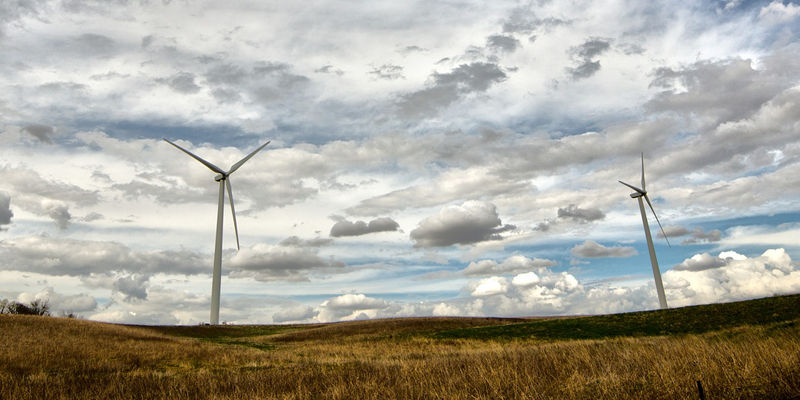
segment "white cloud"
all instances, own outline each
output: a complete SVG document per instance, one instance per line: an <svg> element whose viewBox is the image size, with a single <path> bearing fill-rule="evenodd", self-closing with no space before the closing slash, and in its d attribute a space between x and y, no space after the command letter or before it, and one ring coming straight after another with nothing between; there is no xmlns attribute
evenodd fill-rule
<svg viewBox="0 0 800 400"><path fill-rule="evenodd" d="M292 322L297 323L309 321L318 315L318 311L315 311L312 307L304 305L298 305L283 309L277 313L274 314L272 318L273 322L278 323Z"/></svg>
<svg viewBox="0 0 800 400"><path fill-rule="evenodd" d="M24 303L29 303L35 300L39 300L48 301L52 315L56 315L61 311L68 312L73 312L77 314L93 311L97 308L98 304L95 298L86 294L66 295L56 292L53 287L47 287L37 293L29 293L25 292L21 293L17 296L17 301Z"/></svg>
<svg viewBox="0 0 800 400"><path fill-rule="evenodd" d="M355 319L360 316L376 317L378 311L388 307L390 303L384 300L370 297L361 294L346 294L327 300L320 305L317 318L322 322L330 322L342 320Z"/></svg>
<svg viewBox="0 0 800 400"><path fill-rule="evenodd" d="M768 24L773 25L786 23L795 19L800 13L800 5L796 5L792 3L785 4L780 1L774 1L766 6L762 7L759 13L758 18Z"/></svg>
<svg viewBox="0 0 800 400"><path fill-rule="evenodd" d="M681 264L682 268L677 267L664 274L665 286L668 290L667 295L671 306L733 301L782 294L795 293L800 291L800 272L795 267L791 259L784 249L770 249L758 257L749 258L734 253L724 252L715 258L707 254L697 255Z"/></svg>
<svg viewBox="0 0 800 400"><path fill-rule="evenodd" d="M499 294L506 293L508 290L509 283L507 279L502 277L489 277L491 278L482 279L471 292L471 295L476 297L496 295Z"/></svg>
<svg viewBox="0 0 800 400"><path fill-rule="evenodd" d="M541 268L551 267L558 264L554 261L539 258L531 259L520 255L516 255L505 259L502 263L498 263L494 260L483 260L475 262L471 262L462 272L465 276L483 276L505 274L516 274L540 269Z"/></svg>

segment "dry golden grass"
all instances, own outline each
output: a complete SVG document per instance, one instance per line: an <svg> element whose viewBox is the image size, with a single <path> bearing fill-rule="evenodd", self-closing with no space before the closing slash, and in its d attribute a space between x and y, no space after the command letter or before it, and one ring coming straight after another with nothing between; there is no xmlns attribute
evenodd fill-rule
<svg viewBox="0 0 800 400"><path fill-rule="evenodd" d="M156 328L122 326L69 319L0 315L0 328L4 338L0 345L0 397L9 399L106 398L329 398L333 399L440 398L470 399L479 398L568 399L574 398L649 399L698 398L696 381L701 379L708 398L789 398L800 395L800 329L798 321L767 326L748 326L708 334L673 337L622 338L605 340L540 342L533 340L486 341L470 339L434 339L423 333L463 326L510 323L500 319L402 319L294 327L289 332L251 336L237 335L238 344L225 344L158 333ZM247 345L262 346L271 350L260 350Z"/></svg>

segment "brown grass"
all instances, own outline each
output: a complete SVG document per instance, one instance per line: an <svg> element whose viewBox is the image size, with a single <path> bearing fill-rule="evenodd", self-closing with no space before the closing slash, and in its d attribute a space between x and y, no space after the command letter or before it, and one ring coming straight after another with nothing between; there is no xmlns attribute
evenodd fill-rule
<svg viewBox="0 0 800 400"><path fill-rule="evenodd" d="M701 380L708 398L791 398L800 394L800 327L797 322L768 326L742 327L710 334L675 337L624 338L607 340L539 342L533 340L483 341L468 339L433 339L422 333L463 326L508 323L498 319L396 319L295 327L288 333L237 337L238 346L158 333L154 328L123 326L68 319L18 316L0 316L3 340L0 344L0 399L113 398L369 398L446 398L465 399L482 398L569 399L573 398L642 399L698 398L696 381ZM259 350L242 344L271 345L272 350Z"/></svg>

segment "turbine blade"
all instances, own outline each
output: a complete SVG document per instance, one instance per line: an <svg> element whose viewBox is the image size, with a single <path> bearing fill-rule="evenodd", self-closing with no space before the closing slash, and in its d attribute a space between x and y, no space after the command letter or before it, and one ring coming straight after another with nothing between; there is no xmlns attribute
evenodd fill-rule
<svg viewBox="0 0 800 400"><path fill-rule="evenodd" d="M643 153L641 155L642 172L641 179L641 187L643 191L646 191L645 176L644 168L644 164Z"/></svg>
<svg viewBox="0 0 800 400"><path fill-rule="evenodd" d="M671 244L670 244L667 236L663 228L651 203L648 196L645 193L643 197L644 197L652 211L663 234L665 239L671 248Z"/></svg>
<svg viewBox="0 0 800 400"><path fill-rule="evenodd" d="M263 145L258 148L252 152L247 156L235 164L231 167L227 174L229 175L233 173L235 171L258 152L269 144L270 144L270 140Z"/></svg>
<svg viewBox="0 0 800 400"><path fill-rule="evenodd" d="M229 178L226 179L226 184L231 207L231 211L232 215L237 245L237 249L241 249L240 248L238 233L238 229L235 211L234 202L230 180Z"/></svg>
<svg viewBox="0 0 800 400"><path fill-rule="evenodd" d="M631 185L621 181L617 181L620 183L626 186L643 195L647 194L646 193L646 192L641 189L635 187Z"/></svg>
<svg viewBox="0 0 800 400"><path fill-rule="evenodd" d="M223 175L227 174L220 168L212 164L196 155L174 143L164 138L163 140L167 142L185 153L198 161L213 171Z"/></svg>

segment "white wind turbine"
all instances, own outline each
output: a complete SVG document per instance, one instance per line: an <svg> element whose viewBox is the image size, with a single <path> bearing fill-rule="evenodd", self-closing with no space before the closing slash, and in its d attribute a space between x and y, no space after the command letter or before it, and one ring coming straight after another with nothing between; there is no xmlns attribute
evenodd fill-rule
<svg viewBox="0 0 800 400"><path fill-rule="evenodd" d="M669 244L666 233L660 223L651 202L650 201L646 191L643 154L642 152L642 166L641 189L621 181L620 183L636 191L630 194L631 197L638 199L639 206L643 223L649 252L655 281L658 296L661 310L668 308L660 271L651 235L645 208L642 199L644 198L652 211L665 238Z"/></svg>
<svg viewBox="0 0 800 400"><path fill-rule="evenodd" d="M163 139L167 142L187 154L218 174L214 179L220 183L217 217L215 249L214 254L212 289L212 300L210 318L210 325L219 325L220 292L221 280L222 244L223 219L224 211L224 195L226 186L230 203L236 237L237 249L239 249L238 227L237 227L235 211L230 180L230 175L234 172L258 152L270 143L269 141L233 165L227 172L172 142L166 139Z"/></svg>

